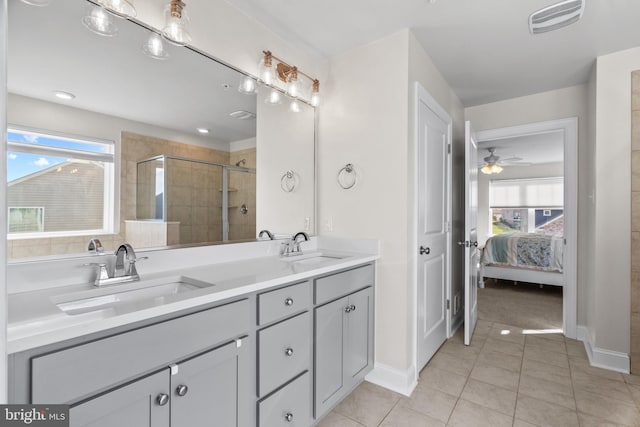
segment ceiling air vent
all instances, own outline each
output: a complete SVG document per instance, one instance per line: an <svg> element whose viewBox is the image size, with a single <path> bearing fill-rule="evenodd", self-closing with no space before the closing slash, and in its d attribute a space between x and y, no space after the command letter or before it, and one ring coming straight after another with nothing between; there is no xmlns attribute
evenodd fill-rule
<svg viewBox="0 0 640 427"><path fill-rule="evenodd" d="M253 113L248 111L243 110L240 110L232 112L229 115L234 118L241 120L245 120L252 119L256 117L256 114Z"/></svg>
<svg viewBox="0 0 640 427"><path fill-rule="evenodd" d="M532 34L537 34L552 31L567 26L580 20L583 14L585 6L585 0L568 0L546 7L531 14L529 18L529 29Z"/></svg>

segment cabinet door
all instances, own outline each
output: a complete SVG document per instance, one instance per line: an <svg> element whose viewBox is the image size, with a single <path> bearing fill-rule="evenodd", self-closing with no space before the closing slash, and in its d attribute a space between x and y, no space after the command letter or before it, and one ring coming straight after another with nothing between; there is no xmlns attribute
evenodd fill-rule
<svg viewBox="0 0 640 427"><path fill-rule="evenodd" d="M345 310L349 299L345 297L330 303L326 304L315 309L315 398L314 413L317 418L333 405L335 398L344 385L343 380L343 354L345 342L345 325L346 315Z"/></svg>
<svg viewBox="0 0 640 427"><path fill-rule="evenodd" d="M372 288L367 288L349 296L348 300L347 327L344 361L344 373L347 378L354 378L364 370L369 364L371 359L372 343L372 334L370 333L372 326Z"/></svg>
<svg viewBox="0 0 640 427"><path fill-rule="evenodd" d="M169 427L169 370L167 369L117 389L81 404L70 408L70 427L102 427L125 426L148 427ZM161 395L165 395L166 399L161 406L158 401Z"/></svg>
<svg viewBox="0 0 640 427"><path fill-rule="evenodd" d="M247 425L241 421L244 414L240 414L239 407L239 401L249 399L241 376L246 370L246 365L243 361L245 356L248 352L248 340L243 338L241 347L237 345L235 341L186 361L179 364L177 373L171 376L171 427L193 427L218 426L233 427Z"/></svg>

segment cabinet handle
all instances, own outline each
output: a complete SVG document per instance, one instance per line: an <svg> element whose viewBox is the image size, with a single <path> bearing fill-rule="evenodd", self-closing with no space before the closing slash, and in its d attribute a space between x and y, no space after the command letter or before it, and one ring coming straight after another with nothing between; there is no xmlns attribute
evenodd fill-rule
<svg viewBox="0 0 640 427"><path fill-rule="evenodd" d="M293 414L291 412L287 412L284 417L287 422L292 422L293 420Z"/></svg>
<svg viewBox="0 0 640 427"><path fill-rule="evenodd" d="M176 389L176 394L177 392L178 396L184 396L187 394L188 390L188 386L184 385L179 385Z"/></svg>
<svg viewBox="0 0 640 427"><path fill-rule="evenodd" d="M288 306L292 306L294 302L292 298L286 298L284 302L285 305Z"/></svg>
<svg viewBox="0 0 640 427"><path fill-rule="evenodd" d="M162 393L158 395L156 400L158 405L161 406L163 406L167 404L169 400L169 395L165 394L166 393Z"/></svg>
<svg viewBox="0 0 640 427"><path fill-rule="evenodd" d="M351 306L347 306L345 309L346 314L347 313L349 313L353 310L351 310Z"/></svg>
<svg viewBox="0 0 640 427"><path fill-rule="evenodd" d="M289 347L285 351L285 355L288 356L292 356L294 353L293 349Z"/></svg>
<svg viewBox="0 0 640 427"><path fill-rule="evenodd" d="M351 310L349 311L354 311L356 310L356 306L352 304L350 307Z"/></svg>

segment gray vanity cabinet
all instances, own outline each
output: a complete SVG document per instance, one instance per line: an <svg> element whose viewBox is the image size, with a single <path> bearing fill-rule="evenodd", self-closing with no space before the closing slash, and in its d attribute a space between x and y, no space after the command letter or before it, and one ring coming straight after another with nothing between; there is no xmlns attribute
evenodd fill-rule
<svg viewBox="0 0 640 427"><path fill-rule="evenodd" d="M70 427L90 427L139 426L170 427L170 421L169 414L170 410L168 403L162 406L157 403L158 397L164 394L168 396L169 374L167 369L100 396L79 405L70 408Z"/></svg>
<svg viewBox="0 0 640 427"><path fill-rule="evenodd" d="M242 411L242 398L239 394L243 377L242 361L247 345L238 347L237 341L228 344L172 366L154 374L70 408L71 427L89 427L140 426L158 427L181 426L212 426L216 425L234 427L250 425L246 411Z"/></svg>
<svg viewBox="0 0 640 427"><path fill-rule="evenodd" d="M373 288L369 286L360 290L319 306L315 309L314 318L315 362L314 366L315 388L314 416L317 420L344 398L364 377L373 368ZM347 281L341 289L343 293L364 284L373 284L368 282L369 276L373 281L373 266L365 266L363 270L357 269L329 277L328 284L333 285L345 279L357 277L359 281ZM316 286L323 286L322 279L317 279ZM324 294L316 289L316 295Z"/></svg>

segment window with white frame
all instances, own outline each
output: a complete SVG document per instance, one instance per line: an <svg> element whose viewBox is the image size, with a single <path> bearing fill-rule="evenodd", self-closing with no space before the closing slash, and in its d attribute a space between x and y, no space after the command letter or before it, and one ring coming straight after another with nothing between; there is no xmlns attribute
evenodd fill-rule
<svg viewBox="0 0 640 427"><path fill-rule="evenodd" d="M10 127L7 133L7 195L9 239L16 238L69 236L112 233L114 229L115 176L114 171L114 142Z"/></svg>
<svg viewBox="0 0 640 427"><path fill-rule="evenodd" d="M563 177L550 177L546 178L491 180L489 186L490 226L491 235L513 232L535 233L553 235L564 235L564 182Z"/></svg>

